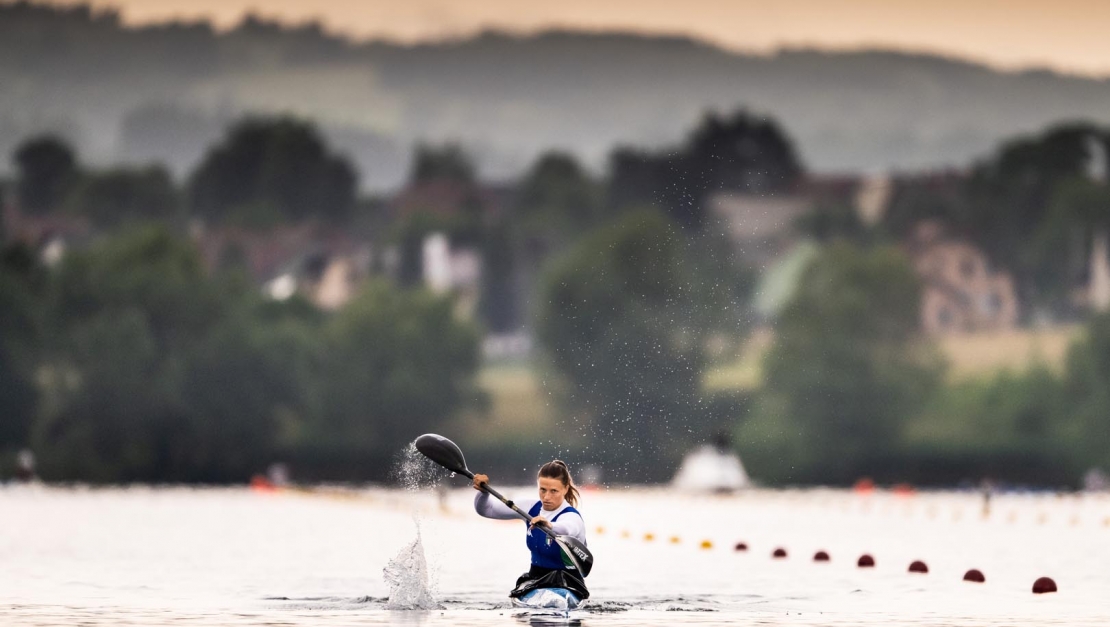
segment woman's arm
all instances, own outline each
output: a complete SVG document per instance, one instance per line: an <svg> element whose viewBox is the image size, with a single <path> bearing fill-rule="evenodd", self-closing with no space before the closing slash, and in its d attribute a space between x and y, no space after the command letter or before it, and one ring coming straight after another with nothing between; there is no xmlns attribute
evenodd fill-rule
<svg viewBox="0 0 1110 627"><path fill-rule="evenodd" d="M520 516L510 508L497 499L493 498L486 492L480 492L475 498L474 502L475 510L478 514L484 517L494 519L508 520L520 518ZM525 503L518 503L517 505L526 511L535 505L536 501L532 500Z"/></svg>
<svg viewBox="0 0 1110 627"><path fill-rule="evenodd" d="M582 542L586 542L584 521L580 515L574 512L570 512L559 516L558 520L552 523L552 529L558 535L568 535L574 537Z"/></svg>

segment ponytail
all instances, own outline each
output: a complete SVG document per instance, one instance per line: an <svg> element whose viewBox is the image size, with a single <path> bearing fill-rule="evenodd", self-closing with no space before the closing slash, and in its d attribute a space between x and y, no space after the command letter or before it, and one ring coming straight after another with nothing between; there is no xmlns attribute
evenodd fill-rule
<svg viewBox="0 0 1110 627"><path fill-rule="evenodd" d="M539 471L538 476L544 478L559 479L567 491L565 499L573 506L576 507L578 502L579 492L573 481L567 464L561 460L556 459L543 465Z"/></svg>

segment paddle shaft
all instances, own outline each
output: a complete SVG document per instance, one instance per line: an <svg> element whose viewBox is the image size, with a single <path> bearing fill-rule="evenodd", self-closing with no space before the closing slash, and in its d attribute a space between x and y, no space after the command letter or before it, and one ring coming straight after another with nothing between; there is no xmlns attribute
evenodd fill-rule
<svg viewBox="0 0 1110 627"><path fill-rule="evenodd" d="M516 506L514 502L506 498L490 486L487 482L483 482L480 489L485 492L496 498L511 509L527 522L531 522L532 518L524 511ZM545 526L536 526L554 540L557 536L552 528ZM473 480L475 474L467 470L461 473Z"/></svg>

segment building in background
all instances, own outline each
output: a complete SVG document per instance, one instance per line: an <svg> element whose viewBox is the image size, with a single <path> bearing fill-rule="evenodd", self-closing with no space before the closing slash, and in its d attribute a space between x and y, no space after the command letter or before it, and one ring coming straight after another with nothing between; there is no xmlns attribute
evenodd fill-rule
<svg viewBox="0 0 1110 627"><path fill-rule="evenodd" d="M1014 328L1018 322L1019 308L1012 278L1008 273L991 267L986 255L977 247L966 241L946 236L941 224L935 221L925 221L918 224L906 248L916 272L922 282L921 321L924 331L933 334L1006 330Z"/></svg>

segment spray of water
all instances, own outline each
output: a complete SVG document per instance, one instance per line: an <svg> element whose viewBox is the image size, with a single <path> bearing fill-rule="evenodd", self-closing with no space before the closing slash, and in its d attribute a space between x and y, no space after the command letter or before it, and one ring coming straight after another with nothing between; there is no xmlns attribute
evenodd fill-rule
<svg viewBox="0 0 1110 627"><path fill-rule="evenodd" d="M443 607L435 600L429 581L429 572L421 540L419 523L417 522L417 534L415 540L400 551L383 569L383 577L390 589L389 599L386 605L387 609L402 610L424 610L439 609Z"/></svg>
<svg viewBox="0 0 1110 627"><path fill-rule="evenodd" d="M410 443L397 457L393 470L393 478L408 491L415 491L437 487L447 474L445 470L427 458L417 450L414 443Z"/></svg>

